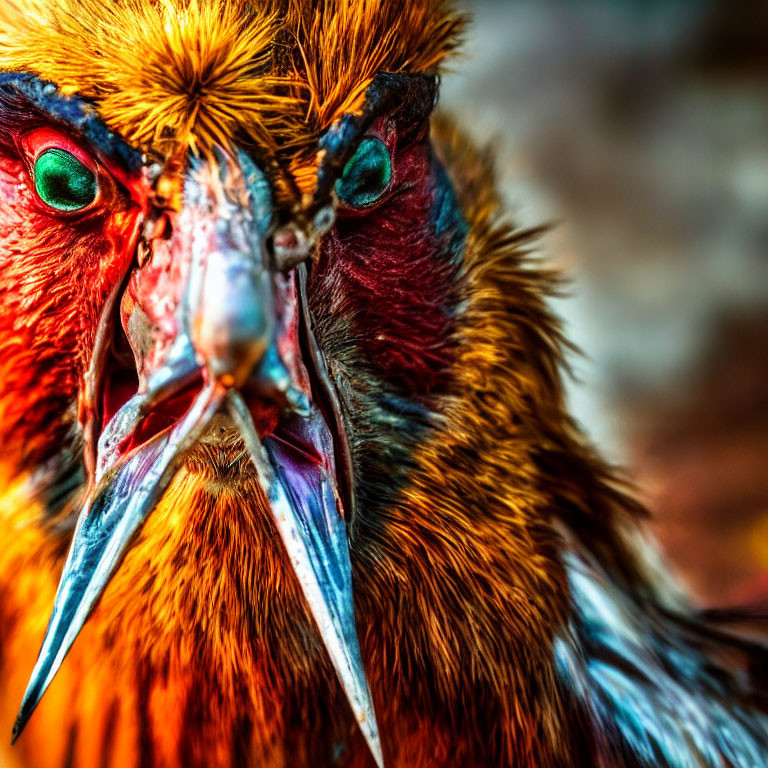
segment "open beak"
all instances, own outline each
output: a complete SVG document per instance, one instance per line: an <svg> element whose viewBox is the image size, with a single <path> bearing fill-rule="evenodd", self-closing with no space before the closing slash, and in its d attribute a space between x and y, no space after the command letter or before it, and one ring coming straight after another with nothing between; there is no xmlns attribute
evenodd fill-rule
<svg viewBox="0 0 768 768"><path fill-rule="evenodd" d="M308 605L350 705L378 765L383 766L379 734L355 628L351 569L345 518L351 511L351 477L341 416L313 333L306 301L306 267L303 263L284 273L273 271L271 189L264 175L243 152L233 156L217 155L217 160L193 160L184 182L184 205L142 266L136 268L105 310L81 406L89 486L61 578L46 635L14 728L14 740L19 736L114 573L136 533L170 483L187 449L204 433L215 415L225 413L242 436ZM118 375L114 340L119 334L130 346L122 354L136 370Z"/></svg>

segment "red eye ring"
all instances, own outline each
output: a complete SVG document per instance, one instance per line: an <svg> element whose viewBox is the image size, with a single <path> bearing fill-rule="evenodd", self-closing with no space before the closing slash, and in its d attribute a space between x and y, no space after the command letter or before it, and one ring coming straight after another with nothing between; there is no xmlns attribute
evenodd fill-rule
<svg viewBox="0 0 768 768"><path fill-rule="evenodd" d="M39 204L46 213L65 217L82 214L94 209L103 198L102 192L110 183L100 164L75 141L65 133L49 127L42 127L20 137L19 145Z"/></svg>
<svg viewBox="0 0 768 768"><path fill-rule="evenodd" d="M63 130L46 126L33 130L19 138L17 145L34 186L34 165L38 158L45 152L52 149L64 151L70 154L96 177L99 190L97 197L88 207L74 213L82 213L82 210L91 210L113 195L127 196L140 208L145 209L148 201L148 189L144 172L129 172L109 161L87 150L77 138ZM51 211L50 207L43 204L47 212ZM67 212L57 211L66 216Z"/></svg>
<svg viewBox="0 0 768 768"><path fill-rule="evenodd" d="M66 134L51 128L44 127L35 130L21 138L21 147L29 160L33 163L45 151L51 149L59 149L71 154L81 163L97 176L100 176L100 167L93 157L83 150L81 146L74 141Z"/></svg>

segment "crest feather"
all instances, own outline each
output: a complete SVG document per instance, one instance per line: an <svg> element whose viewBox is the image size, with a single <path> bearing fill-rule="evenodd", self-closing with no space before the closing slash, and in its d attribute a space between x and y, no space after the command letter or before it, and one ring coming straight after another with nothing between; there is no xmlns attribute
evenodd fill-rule
<svg viewBox="0 0 768 768"><path fill-rule="evenodd" d="M4 0L0 5L0 69L33 73L94 104L107 124L133 145L145 151L167 155L184 146L205 150L216 144L225 145L236 136L250 139L266 156L302 155L341 114L357 109L373 76L380 71L434 71L455 46L464 22L446 0L285 0L116 0Z"/></svg>

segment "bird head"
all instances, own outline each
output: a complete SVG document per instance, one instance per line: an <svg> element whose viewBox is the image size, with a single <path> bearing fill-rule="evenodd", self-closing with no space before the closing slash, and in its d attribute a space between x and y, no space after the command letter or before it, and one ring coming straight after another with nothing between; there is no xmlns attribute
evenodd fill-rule
<svg viewBox="0 0 768 768"><path fill-rule="evenodd" d="M551 616L563 608L563 577L547 516L552 508L585 511L575 485L586 482L588 462L563 411L558 370L560 337L540 298L551 278L523 266L519 237L494 222L497 201L480 155L448 172L451 159L469 152L452 132L437 150L429 135L440 62L453 48L463 21L441 0L415 0L411 3L182 0L103 3L96 0L11 0L0 12L0 346L0 451L5 472L28 473L50 507L51 524L76 520L49 625L17 722L19 734L144 525L182 469L221 492L237 481L245 507L270 515L334 669L374 755L382 762L378 731L355 626L355 603L379 614L394 638L399 617L368 584L378 578L393 595L420 583L435 599L420 599L413 640L393 654L415 669L428 653L444 654L434 686L457 686L460 650L484 644L472 665L502 690L501 675L524 673L501 661L493 615L512 617L520 643L552 640ZM438 630L432 611L442 601L468 620ZM611 514L595 492L585 514ZM181 514L193 502L173 496Z"/></svg>
<svg viewBox="0 0 768 768"><path fill-rule="evenodd" d="M257 6L201 0L107 4L76 0L8 8L0 80L0 165L6 210L0 229L2 252L3 433L6 462L28 469L70 454L85 469L78 518L46 637L16 725L19 734L135 537L185 459L202 443L227 445L233 462L246 455L258 484L253 502L269 508L333 665L375 756L380 756L377 730L355 630L349 545L358 507L379 505L382 485L392 494L403 469L401 458L430 422L430 401L448 387L465 224L429 140L429 117L437 98L436 66L452 44L459 22L434 1L415 5L420 19L400 28L371 2ZM376 31L391 36L383 46Z"/></svg>

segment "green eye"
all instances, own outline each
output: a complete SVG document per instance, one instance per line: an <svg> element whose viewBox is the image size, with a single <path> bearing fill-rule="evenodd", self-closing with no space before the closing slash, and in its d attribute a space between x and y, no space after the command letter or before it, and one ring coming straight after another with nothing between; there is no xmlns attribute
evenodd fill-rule
<svg viewBox="0 0 768 768"><path fill-rule="evenodd" d="M95 200L98 189L95 174L72 154L60 149L48 149L39 155L34 165L35 189L41 200L51 207L61 211L75 211L85 208Z"/></svg>
<svg viewBox="0 0 768 768"><path fill-rule="evenodd" d="M335 186L336 193L340 201L352 207L361 208L371 205L381 197L389 185L392 177L392 168L389 150L382 141L374 137L367 137L360 144L353 157L349 160Z"/></svg>

